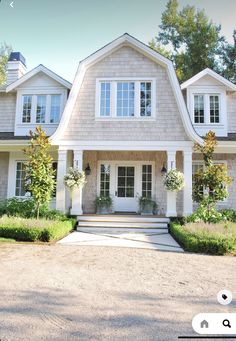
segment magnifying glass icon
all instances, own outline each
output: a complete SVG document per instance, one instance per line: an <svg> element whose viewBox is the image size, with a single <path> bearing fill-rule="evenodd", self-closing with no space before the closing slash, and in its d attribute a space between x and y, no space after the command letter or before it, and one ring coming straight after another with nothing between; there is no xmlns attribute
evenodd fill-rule
<svg viewBox="0 0 236 341"><path fill-rule="evenodd" d="M223 326L231 328L230 321L228 319L224 319L226 320L223 320L222 325L223 323Z"/></svg>

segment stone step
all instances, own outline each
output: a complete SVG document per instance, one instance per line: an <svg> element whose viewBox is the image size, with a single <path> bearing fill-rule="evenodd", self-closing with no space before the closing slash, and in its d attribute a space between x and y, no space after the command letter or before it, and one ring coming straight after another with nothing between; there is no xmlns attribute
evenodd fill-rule
<svg viewBox="0 0 236 341"><path fill-rule="evenodd" d="M123 222L121 223L128 222L135 222L142 223L140 222L147 223L164 223L168 224L170 220L168 219L170 218L162 217L150 216L130 215L99 215L93 214L95 215L85 215L77 216L78 221L80 222L84 221L89 222L87 221L94 222Z"/></svg>
<svg viewBox="0 0 236 341"><path fill-rule="evenodd" d="M165 222L148 222L136 221L132 222L120 221L89 221L79 220L78 225L79 229L81 227L98 227L109 228L113 227L120 228L138 228L143 229L147 228L156 229L168 229L168 224Z"/></svg>
<svg viewBox="0 0 236 341"><path fill-rule="evenodd" d="M78 225L77 230L77 231L86 233L97 234L102 234L106 235L113 234L132 234L138 234L157 235L168 234L168 229L160 229L158 228L154 229L150 229L130 228L101 228L83 227L79 227Z"/></svg>

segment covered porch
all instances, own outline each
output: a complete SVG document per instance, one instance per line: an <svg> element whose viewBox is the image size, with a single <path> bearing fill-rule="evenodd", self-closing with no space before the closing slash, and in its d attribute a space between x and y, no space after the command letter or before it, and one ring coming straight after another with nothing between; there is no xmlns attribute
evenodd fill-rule
<svg viewBox="0 0 236 341"><path fill-rule="evenodd" d="M166 217L187 215L191 214L193 209L192 196L192 145L186 146L186 142L182 142L180 147L164 145L158 148L140 148L136 146L135 150L123 150L118 146L112 149L111 146L105 150L101 146L97 146L71 149L67 147L60 147L58 153L57 189L56 208L61 211L65 212L69 210L71 214L76 216L92 214L96 214L95 200L97 196L110 196L113 203L111 213L117 214L139 214L139 198L143 196L150 196L157 203L156 215ZM65 187L63 180L67 170L71 166L77 167L81 170L87 170L87 183L82 190L74 190L71 197ZM177 194L166 190L163 185L163 169L169 170L176 168L183 172L185 179L185 188Z"/></svg>

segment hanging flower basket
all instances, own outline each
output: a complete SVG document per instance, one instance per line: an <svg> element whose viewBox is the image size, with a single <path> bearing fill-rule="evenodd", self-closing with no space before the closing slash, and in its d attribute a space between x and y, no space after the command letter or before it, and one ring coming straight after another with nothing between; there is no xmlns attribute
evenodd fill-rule
<svg viewBox="0 0 236 341"><path fill-rule="evenodd" d="M175 169L171 170L165 175L164 180L163 182L166 189L166 190L173 191L180 191L184 186L184 177L183 173L180 172Z"/></svg>
<svg viewBox="0 0 236 341"><path fill-rule="evenodd" d="M69 168L68 172L64 177L64 184L71 190L75 189L76 188L82 188L86 183L86 177L84 172L82 171L80 171L76 168L71 168L73 167Z"/></svg>

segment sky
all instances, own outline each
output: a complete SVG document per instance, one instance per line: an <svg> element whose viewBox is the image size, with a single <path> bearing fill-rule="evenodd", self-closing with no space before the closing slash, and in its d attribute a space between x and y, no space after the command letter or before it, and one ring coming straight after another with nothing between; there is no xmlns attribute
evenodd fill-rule
<svg viewBox="0 0 236 341"><path fill-rule="evenodd" d="M43 64L69 81L73 81L79 62L87 56L119 36L127 32L145 43L149 42L158 33L158 26L161 22L161 14L165 8L167 0L59 0L0 0L0 42L5 42L12 46L13 50L21 52L26 59L28 69L31 69L39 64ZM196 6L198 8L204 8L208 16L214 23L222 25L222 32L231 43L232 41L232 33L236 25L236 0L179 0L180 8L187 4ZM13 8L9 6L12 2Z"/></svg>

